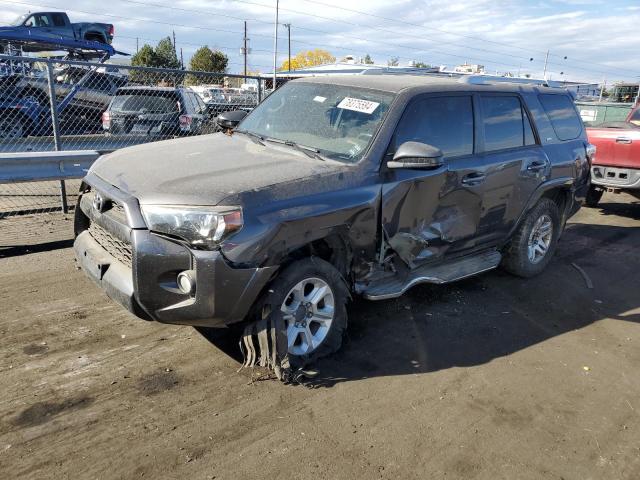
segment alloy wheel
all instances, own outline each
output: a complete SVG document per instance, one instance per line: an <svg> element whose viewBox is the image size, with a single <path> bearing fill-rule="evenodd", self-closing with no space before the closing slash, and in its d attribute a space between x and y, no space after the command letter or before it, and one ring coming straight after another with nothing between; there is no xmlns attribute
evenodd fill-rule
<svg viewBox="0 0 640 480"><path fill-rule="evenodd" d="M544 214L537 219L530 234L528 244L528 258L531 263L536 264L540 262L545 256L551 244L553 233L553 222L550 216L546 214Z"/></svg>
<svg viewBox="0 0 640 480"><path fill-rule="evenodd" d="M335 301L332 289L325 281L319 278L308 278L299 282L290 290L281 306L287 334L288 352L292 355L300 356L309 354L320 346L328 334L335 316Z"/></svg>

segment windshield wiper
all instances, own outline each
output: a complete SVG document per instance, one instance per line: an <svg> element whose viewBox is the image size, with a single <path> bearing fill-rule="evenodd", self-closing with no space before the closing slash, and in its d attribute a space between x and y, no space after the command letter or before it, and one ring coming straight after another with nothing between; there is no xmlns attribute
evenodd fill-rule
<svg viewBox="0 0 640 480"><path fill-rule="evenodd" d="M288 140L284 140L276 138L271 137L267 137L263 139L269 142L281 144L292 147L308 156L308 157L318 159L324 161L325 159L319 153L321 152L316 148L299 144L295 142Z"/></svg>
<svg viewBox="0 0 640 480"><path fill-rule="evenodd" d="M247 130L236 130L233 132L237 133L244 134L250 137L254 142L263 146L266 145L262 142L266 139L264 137L260 135Z"/></svg>

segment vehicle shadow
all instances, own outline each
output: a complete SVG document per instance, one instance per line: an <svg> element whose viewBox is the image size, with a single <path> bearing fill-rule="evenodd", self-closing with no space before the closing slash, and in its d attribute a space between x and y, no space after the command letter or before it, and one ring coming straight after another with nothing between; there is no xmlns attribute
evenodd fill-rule
<svg viewBox="0 0 640 480"><path fill-rule="evenodd" d="M640 323L640 300L636 288L640 281L640 256L634 254L640 242L640 228L571 223L567 228L553 260L543 274L531 279L517 278L499 270L448 285L422 285L415 287L399 299L377 302L356 299L348 307L350 322L342 349L335 354L318 362L313 367L319 375L306 385L313 387L330 387L338 383L377 377L427 373L454 367L467 367L480 365L606 318L612 318ZM238 361L243 360L238 346L239 332L227 335L200 329L200 334ZM588 277L594 288L590 289L582 271Z"/></svg>
<svg viewBox="0 0 640 480"><path fill-rule="evenodd" d="M499 270L449 285L424 285L416 287L400 299L384 302L370 302L358 300L351 305L349 333L343 349L337 354L318 363L319 376L312 384L317 387L329 387L337 383L374 377L426 373L450 368L480 365L606 318L617 319L640 323L640 297L637 293L637 286L640 282L640 257L634 253L640 241L640 228L574 224L568 226L554 259L543 274L533 279L519 279ZM593 283L594 289L589 288L577 265Z"/></svg>
<svg viewBox="0 0 640 480"><path fill-rule="evenodd" d="M622 202L602 201L596 209L603 215L609 216L613 215L635 220L640 220L640 201L636 200L629 202ZM606 200L611 200L613 196L609 196Z"/></svg>

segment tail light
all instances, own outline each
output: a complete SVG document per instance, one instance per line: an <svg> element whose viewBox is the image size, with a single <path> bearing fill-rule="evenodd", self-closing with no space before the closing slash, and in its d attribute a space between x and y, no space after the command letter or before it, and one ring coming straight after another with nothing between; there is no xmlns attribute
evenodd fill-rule
<svg viewBox="0 0 640 480"><path fill-rule="evenodd" d="M104 130L109 130L110 128L111 120L111 116L109 111L105 111L102 115L102 126Z"/></svg>
<svg viewBox="0 0 640 480"><path fill-rule="evenodd" d="M179 123L181 131L190 131L193 120L192 116L184 114L179 116Z"/></svg>

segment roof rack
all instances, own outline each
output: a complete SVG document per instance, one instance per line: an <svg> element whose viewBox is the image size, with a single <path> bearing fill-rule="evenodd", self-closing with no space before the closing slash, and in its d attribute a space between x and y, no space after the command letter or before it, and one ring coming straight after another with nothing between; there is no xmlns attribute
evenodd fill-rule
<svg viewBox="0 0 640 480"><path fill-rule="evenodd" d="M519 85L530 85L555 88L561 88L560 86L551 84L547 79L535 79L515 77L502 77L483 75L464 75L457 80L461 83L468 83L478 85L491 85L507 83Z"/></svg>

